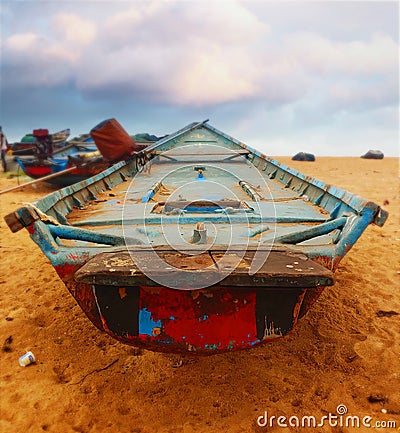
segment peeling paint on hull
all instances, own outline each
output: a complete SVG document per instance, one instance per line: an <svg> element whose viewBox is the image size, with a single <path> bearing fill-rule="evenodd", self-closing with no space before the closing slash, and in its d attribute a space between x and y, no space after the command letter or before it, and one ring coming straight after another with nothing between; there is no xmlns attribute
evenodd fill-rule
<svg viewBox="0 0 400 433"><path fill-rule="evenodd" d="M251 288L243 288L215 287L194 292L190 291L181 291L163 287L137 287L97 286L86 284L78 284L72 281L65 281L67 287L85 313L95 326L123 343L163 352L207 354L244 349L267 343L286 335L296 326L306 289L272 290L268 291Z"/></svg>

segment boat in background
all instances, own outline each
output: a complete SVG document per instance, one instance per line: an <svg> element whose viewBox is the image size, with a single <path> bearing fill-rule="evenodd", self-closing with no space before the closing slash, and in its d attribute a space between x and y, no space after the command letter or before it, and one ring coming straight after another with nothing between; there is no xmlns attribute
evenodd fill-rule
<svg viewBox="0 0 400 433"><path fill-rule="evenodd" d="M12 156L34 155L38 141L38 137L35 136L35 131L31 134L27 134L22 138L20 142L16 142L11 145ZM61 149L67 145L67 140L70 134L70 129L66 129L49 135L51 140L54 151Z"/></svg>
<svg viewBox="0 0 400 433"><path fill-rule="evenodd" d="M71 185L91 177L101 172L111 166L115 162L104 157L98 148L90 134L82 134L70 140L62 147L48 153L44 149L44 154L40 154L43 150L40 146L37 148L39 139L34 143L35 149L35 156L26 156L14 157L19 166L27 176L37 179L58 173L61 175L48 177L47 182L60 187ZM142 149L158 140L158 137L145 133L136 134L130 137L126 134L130 141L135 143L138 148ZM115 140L115 136L111 133L109 137L111 141ZM68 170L74 167L74 170Z"/></svg>
<svg viewBox="0 0 400 433"><path fill-rule="evenodd" d="M383 225L388 215L376 204L292 169L240 142L203 121L190 124L93 177L50 194L31 204L24 205L4 218L13 232L25 228L52 264L69 291L94 325L120 342L152 350L178 353L211 354L249 348L271 342L288 334L312 306L326 287L334 284L334 271L369 224Z"/></svg>
<svg viewBox="0 0 400 433"><path fill-rule="evenodd" d="M94 142L90 137L86 137L79 141L75 141L59 149L52 152L51 155L42 155L38 154L32 157L26 156L14 157L20 167L26 175L34 179L38 179L53 174L60 172L59 176L49 178L47 182L60 187L70 185L88 178L101 172L110 166L109 162L105 161ZM75 170L71 170L65 173L60 173L74 166Z"/></svg>
<svg viewBox="0 0 400 433"><path fill-rule="evenodd" d="M52 174L59 173L61 175L47 179L46 182L56 185L60 187L69 185L84 180L101 172L110 166L109 162L105 161L99 151L83 151L74 147L69 149L70 153L64 156L55 157L51 157L41 160L37 158L16 158L17 162L26 175L34 179L38 179ZM73 167L76 169L64 173L60 173Z"/></svg>

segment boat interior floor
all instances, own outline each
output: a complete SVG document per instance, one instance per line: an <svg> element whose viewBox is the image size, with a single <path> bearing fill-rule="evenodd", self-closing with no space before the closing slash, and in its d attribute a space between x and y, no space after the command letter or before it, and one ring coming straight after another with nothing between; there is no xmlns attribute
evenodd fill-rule
<svg viewBox="0 0 400 433"><path fill-rule="evenodd" d="M237 158L212 161L205 164L197 160L192 162L157 158L147 165L142 172L116 186L110 191L103 192L83 206L75 208L67 217L68 223L72 226L120 236L127 235L142 242L157 245L164 245L169 231L174 243L184 243L191 242L196 225L203 223L207 230L207 240L214 243L223 244L227 242L255 244L329 221L330 216L328 212L312 203L275 179L270 179L252 165L243 155ZM329 242L330 235L321 237L320 242ZM68 245L81 241L61 240Z"/></svg>

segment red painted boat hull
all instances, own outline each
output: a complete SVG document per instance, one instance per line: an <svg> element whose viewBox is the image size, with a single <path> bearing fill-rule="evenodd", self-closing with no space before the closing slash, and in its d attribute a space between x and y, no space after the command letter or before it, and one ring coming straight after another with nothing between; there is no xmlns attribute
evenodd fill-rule
<svg viewBox="0 0 400 433"><path fill-rule="evenodd" d="M178 353L189 353L205 355L248 348L267 343L287 335L296 325L307 289L279 289L269 290L218 286L194 291L172 289L164 287L129 286L125 287L92 285L70 281L63 281L84 312L95 326L123 343L155 351Z"/></svg>

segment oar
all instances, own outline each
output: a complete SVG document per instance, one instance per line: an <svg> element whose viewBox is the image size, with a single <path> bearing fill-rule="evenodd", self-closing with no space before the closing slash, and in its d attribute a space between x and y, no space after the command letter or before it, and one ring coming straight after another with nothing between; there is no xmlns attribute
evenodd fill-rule
<svg viewBox="0 0 400 433"><path fill-rule="evenodd" d="M0 191L0 195L9 192L17 190L23 188L23 187L38 183L42 181L45 181L49 179L54 178L60 175L68 173L78 168L77 166L73 166L71 167L66 169L59 172L53 173L49 175L36 179L32 181L3 190ZM88 163L83 164L79 166L82 167L88 165Z"/></svg>

